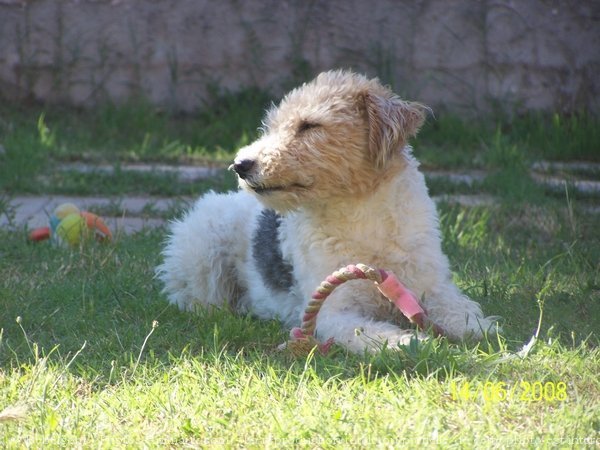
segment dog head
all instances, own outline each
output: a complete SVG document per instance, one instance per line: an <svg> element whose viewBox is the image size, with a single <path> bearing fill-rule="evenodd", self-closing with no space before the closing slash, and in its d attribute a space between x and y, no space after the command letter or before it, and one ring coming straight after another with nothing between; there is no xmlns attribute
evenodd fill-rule
<svg viewBox="0 0 600 450"><path fill-rule="evenodd" d="M382 181L402 169L408 139L416 134L424 120L426 108L420 104L403 101L376 80L346 71L329 71L321 74L312 81L288 93L278 106L268 111L263 124L261 137L249 146L240 149L231 168L237 173L241 187L257 195L266 206L282 211L325 204L339 198L361 196L374 192Z"/></svg>

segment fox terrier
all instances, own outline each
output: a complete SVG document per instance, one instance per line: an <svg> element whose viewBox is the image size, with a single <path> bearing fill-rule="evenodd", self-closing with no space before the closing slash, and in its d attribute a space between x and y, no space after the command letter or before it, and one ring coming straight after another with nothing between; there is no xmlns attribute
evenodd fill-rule
<svg viewBox="0 0 600 450"><path fill-rule="evenodd" d="M186 310L203 305L225 306L263 318L278 318L290 327L299 325L312 292L332 271L349 264L362 263L390 270L420 299L430 318L452 339L479 338L494 325L494 318L485 318L479 305L460 292L452 281L447 257L443 253L436 209L408 142L418 131L424 121L427 108L421 104L402 100L377 80L346 71L329 71L288 93L279 105L267 111L259 139L239 151L231 167L239 178L240 191L226 194L209 193L200 198L182 219L173 222L157 273L171 302ZM363 280L353 280L342 285L331 294L318 315L316 334L321 340L331 338L351 351L375 350L385 343L391 347L408 343L416 332L398 310L381 294L373 283Z"/></svg>

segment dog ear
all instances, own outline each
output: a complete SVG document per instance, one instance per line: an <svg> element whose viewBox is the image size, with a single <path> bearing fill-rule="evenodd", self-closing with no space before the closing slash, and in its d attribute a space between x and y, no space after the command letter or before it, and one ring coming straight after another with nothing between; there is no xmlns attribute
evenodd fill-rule
<svg viewBox="0 0 600 450"><path fill-rule="evenodd" d="M367 93L365 97L366 109L368 115L369 137L369 154L378 168L383 168L393 155L404 147L410 137L415 136L425 119L425 112L429 109L418 103L404 101L397 97L386 98L375 94Z"/></svg>

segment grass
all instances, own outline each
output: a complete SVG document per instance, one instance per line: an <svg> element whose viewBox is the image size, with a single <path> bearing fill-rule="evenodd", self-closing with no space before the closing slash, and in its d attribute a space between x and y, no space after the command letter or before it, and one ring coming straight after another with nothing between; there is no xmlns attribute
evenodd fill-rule
<svg viewBox="0 0 600 450"><path fill-rule="evenodd" d="M443 115L428 120L419 135L417 147L420 153L420 158L426 166L448 168L489 168L494 161L499 142L519 153L524 162L530 163L537 160L569 161L578 160L600 162L600 130L597 117L585 114L569 116L549 115L534 112L518 117L465 121L453 115Z"/></svg>
<svg viewBox="0 0 600 450"><path fill-rule="evenodd" d="M85 174L60 170L61 163L84 162L95 164L113 164L117 169L123 164L140 161L179 164L208 164L227 167L236 149L251 142L256 136L264 108L269 105L270 99L260 91L250 90L240 93L215 96L207 107L194 116L173 116L156 109L143 101L133 101L122 106L106 105L93 110L74 110L56 106L43 108L37 105L15 105L0 101L0 138L4 151L0 156L0 191L37 194L42 193L71 193L104 195L158 191L165 195L187 195L208 189L204 182L178 185L170 175L124 173L116 169L116 174ZM222 189L233 188L233 178L224 174Z"/></svg>
<svg viewBox="0 0 600 450"><path fill-rule="evenodd" d="M153 274L165 230L159 229L121 237L108 245L92 244L74 249L27 243L23 229L0 229L0 446L7 448L129 448L133 447L354 448L426 447L453 448L557 448L599 445L600 433L600 235L600 216L586 209L597 197L582 197L573 192L551 192L536 185L527 174L530 163L538 158L598 161L597 120L586 117L556 118L531 115L508 122L470 123L442 116L425 128L415 150L429 168L485 168L490 173L481 183L457 188L457 192L490 192L499 200L495 205L478 208L439 204L443 245L455 271L455 282L490 314L502 316L502 334L478 344L452 344L441 338L371 355L351 355L336 346L330 355L295 359L276 350L288 333L276 321L262 321L220 310L205 310L190 315L168 305ZM231 187L231 179L186 184L159 174L137 175L126 173L83 175L55 170L62 161L87 161L120 164L138 160L176 163L206 161L219 164L255 135L260 117L258 104L269 103L261 93L251 92L214 98L211 110L194 117L173 117L140 104L86 111L1 104L0 130L0 215L12 215L7 199L16 194L38 192L121 195L158 192L174 196ZM434 194L451 190L446 181L431 185ZM580 144L561 154L570 137Z"/></svg>
<svg viewBox="0 0 600 450"><path fill-rule="evenodd" d="M209 164L226 167L238 149L256 138L264 110L272 101L267 95L257 90L249 90L239 93L219 93L215 90L206 105L195 115L174 116L158 110L142 100L132 101L124 105L104 105L92 110L75 110L57 106L23 105L0 102L0 142L5 150L0 156L0 191L11 193L38 193L113 195L159 191L167 195L187 195L207 190L205 183L180 184L167 175L127 173L83 175L76 172L60 170L61 164L72 162L107 163L118 168L130 162L144 161L177 164ZM585 114L563 117L531 113L522 117L467 122L449 114L430 118L414 143L416 155L427 169L481 169L504 172L479 188L490 193L505 187L497 180L507 180L507 174L516 178L504 184L514 185L514 181L528 181L513 168L525 169L536 160L576 160L600 162L600 125L597 118ZM233 187L233 178L225 176L219 188L224 190ZM598 172L591 172L585 178L598 179Z"/></svg>
<svg viewBox="0 0 600 450"><path fill-rule="evenodd" d="M387 350L377 355L354 356L338 348L331 355L295 360L275 349L287 336L278 323L235 316L226 311L209 310L189 315L167 305L152 274L162 236L161 230L124 238L109 246L93 245L74 250L27 244L17 233L1 230L0 254L2 338L0 342L0 406L22 406L22 418L0 423L0 442L7 448L18 446L37 447L220 446L261 447L266 443L274 447L389 446L402 442L409 447L432 443L448 447L502 447L512 443L538 448L598 436L600 350L595 332L600 324L600 283L598 267L600 244L594 234L599 221L577 215L576 237L571 234L569 221L558 220L558 238L549 245L535 222L522 213L441 206L445 247L457 269L457 282L491 314L503 315L504 337L475 346L454 345L439 339L394 352ZM552 386L565 382L567 400L528 399L525 382ZM537 344L526 357L515 355L537 330L541 301L544 315ZM501 401L485 383L500 392L502 382L512 389L511 398Z"/></svg>

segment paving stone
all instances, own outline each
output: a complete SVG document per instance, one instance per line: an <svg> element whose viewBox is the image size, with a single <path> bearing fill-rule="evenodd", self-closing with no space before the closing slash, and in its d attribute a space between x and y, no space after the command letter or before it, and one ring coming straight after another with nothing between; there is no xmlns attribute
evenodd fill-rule
<svg viewBox="0 0 600 450"><path fill-rule="evenodd" d="M436 203L444 202L468 207L489 206L493 205L497 202L493 196L482 194L476 194L472 195L448 195L434 196L433 199Z"/></svg>
<svg viewBox="0 0 600 450"><path fill-rule="evenodd" d="M470 186L477 182L482 182L487 176L486 172L477 170L462 172L436 171L429 170L423 172L427 178L438 179L445 179L453 183L458 184L466 184Z"/></svg>
<svg viewBox="0 0 600 450"><path fill-rule="evenodd" d="M100 213L114 232L118 234L128 234L150 227L163 226L167 221L164 217L169 215L169 211L173 211L190 206L195 201L193 197L168 198L144 196L94 197L51 195L53 196L18 196L10 198L9 214L0 215L0 226L5 227L10 226L29 229L47 226L50 214L58 205L68 202L73 203L83 210L90 210ZM600 193L600 181L573 179L547 174L553 170L589 170L596 174L600 169L600 164L586 163L558 163L541 161L533 165L532 175L536 181L558 189L564 189L565 182L583 192ZM209 178L217 174L224 169L198 166L177 166L146 164L126 164L119 167L123 171L177 173L181 182ZM487 172L474 170L461 172L439 171L426 171L425 175L430 178L444 178L453 183L464 183L470 185L485 179ZM473 195L444 195L433 198L437 202L455 203L466 206L487 206L495 203L494 197L488 195L477 194ZM75 170L87 173L95 171L111 173L116 169L112 165L92 165L76 163L62 165L61 170ZM591 213L600 213L600 208L586 208ZM153 216L162 214L163 218Z"/></svg>
<svg viewBox="0 0 600 450"><path fill-rule="evenodd" d="M555 176L536 174L532 174L532 176L536 182L544 184L551 188L556 189L564 190L566 185L575 189L583 193L600 193L600 181L584 180L572 178L567 178Z"/></svg>
<svg viewBox="0 0 600 450"><path fill-rule="evenodd" d="M57 196L45 196L41 197L29 196L17 196L10 201L15 214L9 223L9 218L5 216L0 217L0 226L5 227L10 225L14 227L32 229L48 225L50 215L58 205L69 202L74 204L83 210L91 210L109 207L117 212L122 212L118 216L102 214L103 218L114 233L123 233L127 234L138 231L144 228L162 226L168 222L167 218L146 217L145 211L165 212L177 205L184 208L192 205L194 198L188 197L176 199L170 198L142 197L107 198L101 197ZM480 195L449 195L436 197L435 200L456 203L466 206L477 206L494 204L492 196Z"/></svg>
<svg viewBox="0 0 600 450"><path fill-rule="evenodd" d="M122 235L126 235L138 232L150 228L157 228L165 225L169 222L164 219L132 217L111 217L105 218L105 222L116 238Z"/></svg>
<svg viewBox="0 0 600 450"><path fill-rule="evenodd" d="M600 170L600 165L577 163L568 164L550 163L544 164L540 163L534 166L545 172L540 172L532 171L530 176L538 183L543 184L553 189L564 189L565 183L577 190L584 193L600 193L600 181L582 179L573 175L568 174L554 175L547 174L546 170L559 167L568 168L572 170L580 170L584 167L592 173L598 173ZM426 177L433 179L445 179L454 184L466 184L471 187L474 183L484 181L488 173L484 171L473 170L464 172L434 171L425 171Z"/></svg>
<svg viewBox="0 0 600 450"><path fill-rule="evenodd" d="M592 162L583 162L579 161L571 162L558 162L540 161L532 164L532 176L536 182L543 184L553 189L560 190L564 190L566 184L570 187L584 193L600 193L600 182L599 178L600 170L600 164Z"/></svg>
<svg viewBox="0 0 600 450"><path fill-rule="evenodd" d="M49 221L49 217L57 206L63 203L72 203L82 210L98 211L106 221L117 220L115 229L123 228L126 233L133 232L148 226L157 226L165 223L165 219L141 217L153 213L164 213L175 207L190 205L195 200L191 197L173 198L143 197L124 197L120 198L98 197L63 196L17 196L10 199L10 210L14 211L14 218L4 215L0 216L0 226L4 227L10 225L20 228L25 226L30 229L47 226ZM109 209L115 212L115 217L111 217L101 211Z"/></svg>
<svg viewBox="0 0 600 450"><path fill-rule="evenodd" d="M22 224L29 221L32 218L43 216L48 202L48 197L17 197L12 199L11 198L9 212L14 212L14 217L8 216L4 214L0 216L0 226L5 226L9 224L9 220L17 224Z"/></svg>
<svg viewBox="0 0 600 450"><path fill-rule="evenodd" d="M177 175L179 181L190 182L215 177L225 169L217 167L193 166L179 166L160 164L139 164L123 164L118 166L121 172L138 172L142 173L173 174ZM59 170L66 171L74 171L84 173L106 173L111 174L115 172L117 166L111 165L93 165L81 163L60 164Z"/></svg>
<svg viewBox="0 0 600 450"><path fill-rule="evenodd" d="M564 171L578 171L585 172L600 173L600 163L581 161L564 162L546 161L537 161L531 165L531 169L535 171L547 172L555 170Z"/></svg>

